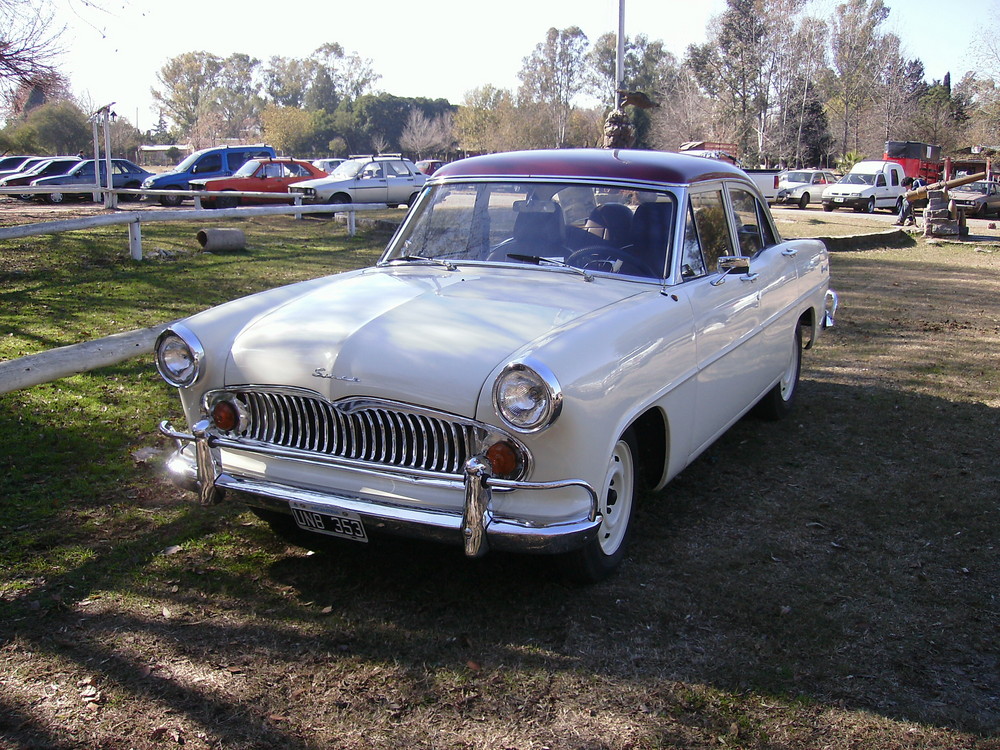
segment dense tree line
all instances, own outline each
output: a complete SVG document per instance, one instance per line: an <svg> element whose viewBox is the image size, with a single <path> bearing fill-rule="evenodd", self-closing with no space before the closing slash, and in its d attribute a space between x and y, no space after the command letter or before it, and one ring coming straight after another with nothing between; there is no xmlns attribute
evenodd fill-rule
<svg viewBox="0 0 1000 750"><path fill-rule="evenodd" d="M745 165L833 165L838 159L880 155L885 140L909 140L940 144L948 154L969 145L1000 143L1000 86L987 75L968 73L954 86L950 76L927 82L920 58L908 58L898 38L884 29L890 12L882 0L842 0L826 19L810 14L808 0L727 0L726 9L709 23L704 44L690 45L680 58L642 33L625 39L624 90L644 93L654 108L625 107L635 126L635 146L673 150L689 140L734 143ZM619 99L615 74L616 37L609 32L591 41L579 27L553 29L524 57L516 90L485 84L468 92L458 106L443 99L405 98L379 91L375 63L330 42L303 58L273 57L265 61L240 52L223 58L207 52L188 52L166 61L151 91L160 109L160 124L143 138L158 143L188 142L197 147L233 140L266 140L283 152L306 155L402 151L420 157L527 148L601 145L606 115ZM40 47L37 63L10 74L0 53L0 71L8 125L0 134L0 148L34 145L34 150L72 150L90 139L84 111L69 100L67 83L52 66L51 41ZM983 71L1000 71L1000 51L986 38L979 40ZM0 39L45 40L43 18L35 21ZM137 145L139 136L124 120L116 125L118 141ZM0 15L24 5L32 0L0 0Z"/></svg>

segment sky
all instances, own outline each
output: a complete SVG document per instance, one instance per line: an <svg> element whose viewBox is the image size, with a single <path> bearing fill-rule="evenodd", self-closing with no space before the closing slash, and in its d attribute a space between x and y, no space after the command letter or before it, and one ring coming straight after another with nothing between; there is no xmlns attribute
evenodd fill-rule
<svg viewBox="0 0 1000 750"><path fill-rule="evenodd" d="M59 67L68 76L75 95L96 108L115 101L114 110L144 131L157 124L150 88L157 85L156 73L170 58L189 51L206 51L221 57L240 51L266 61L273 55L304 58L325 42L337 42L348 52L370 59L381 77L375 88L400 97L444 98L459 105L468 91L486 84L516 90L522 62L545 37L547 29L579 26L592 42L605 32L617 31L619 0L503 0L494 4L469 0L309 0L290 3L283 11L277 2L221 0L54 0L48 4L56 24L65 28ZM891 11L884 29L900 36L907 57L922 59L928 80L941 78L950 71L954 82L974 66L972 51L981 27L992 17L1000 20L1000 0L952 0L946 5L939 0L884 0ZM725 0L624 0L625 36L644 34L651 40L660 40L680 59L690 43L704 43L709 19L725 10ZM815 15L828 18L837 0L811 0Z"/></svg>

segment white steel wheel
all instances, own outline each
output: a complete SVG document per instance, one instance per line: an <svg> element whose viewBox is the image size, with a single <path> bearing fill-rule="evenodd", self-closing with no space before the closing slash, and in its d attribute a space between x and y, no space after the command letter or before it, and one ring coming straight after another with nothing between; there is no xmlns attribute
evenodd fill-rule
<svg viewBox="0 0 1000 750"><path fill-rule="evenodd" d="M605 491L600 503L600 510L603 520L599 532L598 542L605 555L614 555L622 545L629 529L635 494L635 469L632 449L623 437L616 445L611 457L605 481Z"/></svg>
<svg viewBox="0 0 1000 750"><path fill-rule="evenodd" d="M593 583L605 578L617 568L624 558L627 545L631 533L638 486L637 441L631 429L625 432L615 444L610 455L598 507L602 521L595 538L582 548L561 556L559 561L567 577L578 582Z"/></svg>
<svg viewBox="0 0 1000 750"><path fill-rule="evenodd" d="M763 397L756 407L755 412L764 419L775 421L781 419L791 412L798 389L801 369L802 345L802 338L801 325L796 325L789 352L789 358L786 368L777 384Z"/></svg>

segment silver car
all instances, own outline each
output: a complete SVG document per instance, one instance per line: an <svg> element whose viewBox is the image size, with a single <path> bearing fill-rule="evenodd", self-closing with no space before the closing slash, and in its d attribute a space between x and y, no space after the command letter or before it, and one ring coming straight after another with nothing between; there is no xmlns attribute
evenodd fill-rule
<svg viewBox="0 0 1000 750"><path fill-rule="evenodd" d="M398 154L386 155L353 157L336 168L329 176L301 182L289 187L289 193L302 193L304 203L381 203L389 205L412 205L423 186L426 178L411 161Z"/></svg>
<svg viewBox="0 0 1000 750"><path fill-rule="evenodd" d="M826 170L810 169L784 171L779 177L779 188L776 203L781 204L795 204L804 209L810 203L819 203L824 189L829 185L837 182L838 178L834 173Z"/></svg>

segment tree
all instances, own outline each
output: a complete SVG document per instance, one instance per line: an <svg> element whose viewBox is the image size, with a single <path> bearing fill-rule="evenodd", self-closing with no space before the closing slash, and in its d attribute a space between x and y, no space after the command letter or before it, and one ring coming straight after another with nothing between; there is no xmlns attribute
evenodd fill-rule
<svg viewBox="0 0 1000 750"><path fill-rule="evenodd" d="M675 86L679 75L676 57L666 50L661 40L651 41L642 33L633 38L626 37L624 41L623 76L623 85L626 90L643 92L658 106ZM611 31L600 36L587 56L589 67L588 85L591 91L610 109L617 104L616 82L617 35ZM652 124L652 114L647 110L636 108L631 117L636 133L636 146L640 148L651 147L650 135Z"/></svg>
<svg viewBox="0 0 1000 750"><path fill-rule="evenodd" d="M451 149L453 141L453 129L452 116L450 112L434 117L429 117L419 108L413 107L411 111L400 137L400 145L403 150L414 154L419 158L432 153L444 153Z"/></svg>
<svg viewBox="0 0 1000 750"><path fill-rule="evenodd" d="M766 151L772 91L784 40L779 39L776 30L779 18L801 6L801 0L789 0L779 5L782 13L759 0L727 0L728 8L712 23L709 40L705 45L689 45L688 62L705 94L720 98L727 121L733 131L740 157L746 164L758 163Z"/></svg>
<svg viewBox="0 0 1000 750"><path fill-rule="evenodd" d="M215 55L205 52L188 52L169 59L155 76L163 90L151 89L152 98L160 104L163 112L179 131L186 133L192 130L211 105L211 97L217 89L223 61Z"/></svg>
<svg viewBox="0 0 1000 750"><path fill-rule="evenodd" d="M239 139L255 138L260 131L260 113L264 103L258 92L260 88L256 79L260 61L242 53L234 53L222 61L216 80L216 86L211 92L212 106L217 109L223 123L221 135L225 138Z"/></svg>
<svg viewBox="0 0 1000 750"><path fill-rule="evenodd" d="M0 87L5 95L24 84L35 85L52 80L58 74L53 62L59 52L58 43L59 31L53 32L51 11L42 9L46 6L35 0L0 0Z"/></svg>
<svg viewBox="0 0 1000 750"><path fill-rule="evenodd" d="M282 107L271 105L264 109L261 116L264 139L280 152L287 154L299 154L313 151L317 133L317 129L314 114L296 107Z"/></svg>
<svg viewBox="0 0 1000 750"><path fill-rule="evenodd" d="M305 102L305 96L315 73L314 66L310 61L296 58L287 58L279 56L272 56L264 70L264 88L267 98L275 105L282 107L302 107Z"/></svg>
<svg viewBox="0 0 1000 750"><path fill-rule="evenodd" d="M852 125L854 129L854 146L858 147L860 139L860 117L863 106L871 99L881 68L879 50L881 35L878 28L888 18L889 12L882 0L849 0L836 7L831 23L831 38L833 58L832 105L840 111L842 134L839 152L847 154Z"/></svg>
<svg viewBox="0 0 1000 750"><path fill-rule="evenodd" d="M88 148L92 141L92 131L86 115L76 104L67 100L46 103L32 110L15 126L9 137L24 150L41 154L70 154Z"/></svg>
<svg viewBox="0 0 1000 750"><path fill-rule="evenodd" d="M507 136L506 130L515 118L515 106L513 94L509 90L503 89L488 84L466 93L461 106L455 116L454 122L456 139L460 149L472 153L488 153L509 150L510 140Z"/></svg>
<svg viewBox="0 0 1000 750"><path fill-rule="evenodd" d="M583 91L585 83L585 57L589 43L587 37L579 27L574 26L561 30L549 28L545 41L537 45L531 55L525 58L519 76L521 83L519 94L519 105L537 107L548 122L550 128L551 144L558 147L566 144L567 127L572 109L572 100Z"/></svg>

